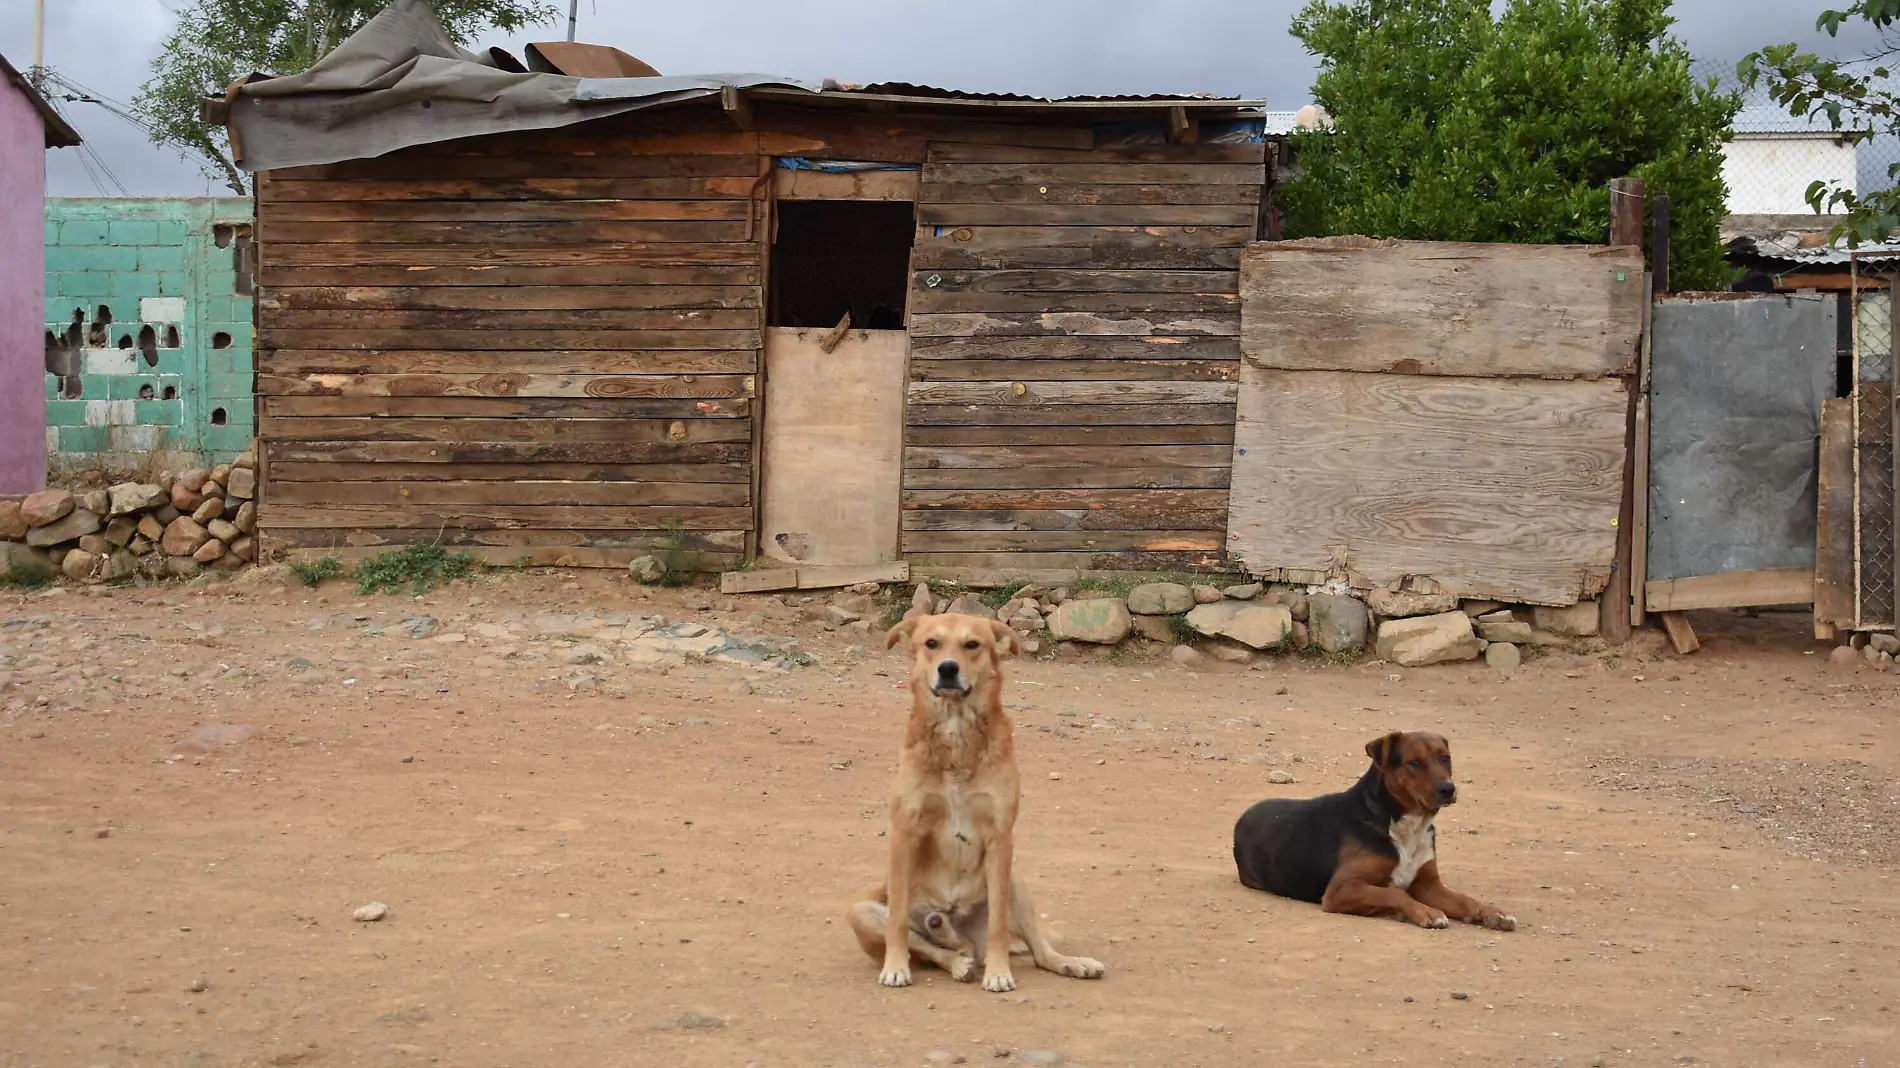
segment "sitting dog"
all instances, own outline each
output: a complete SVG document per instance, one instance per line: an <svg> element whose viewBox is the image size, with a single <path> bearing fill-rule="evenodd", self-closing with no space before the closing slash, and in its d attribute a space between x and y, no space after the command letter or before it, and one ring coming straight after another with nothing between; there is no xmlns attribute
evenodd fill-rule
<svg viewBox="0 0 1900 1068"><path fill-rule="evenodd" d="M1440 809L1457 801L1448 741L1433 733L1395 732L1373 740L1365 749L1373 764L1350 790L1312 799L1268 799L1251 806L1235 824L1233 852L1241 883L1250 888L1320 904L1324 911L1360 915L1392 914L1421 927L1442 929L1455 919L1503 931L1515 930L1515 917L1446 887L1440 880L1435 849L1435 818Z"/></svg>
<svg viewBox="0 0 1900 1068"><path fill-rule="evenodd" d="M887 647L906 641L912 656L912 708L899 756L899 770L892 800L887 883L848 910L848 922L866 953L883 963L878 982L890 987L910 986L912 955L933 962L959 981L972 980L981 965L985 990L1000 992L1015 989L1009 953L1027 949L1038 967L1074 978L1099 978L1106 970L1098 960L1060 955L1039 932L1036 910L1013 872L1013 830L1019 803L1019 778L1013 750L1013 729L1001 703L1002 657L1019 649L1015 631L995 620L952 614L906 620L886 634Z"/></svg>

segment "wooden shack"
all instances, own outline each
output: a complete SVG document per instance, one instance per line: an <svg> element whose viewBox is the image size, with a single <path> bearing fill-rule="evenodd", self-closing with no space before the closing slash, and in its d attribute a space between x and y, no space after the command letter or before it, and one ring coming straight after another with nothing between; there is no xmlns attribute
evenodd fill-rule
<svg viewBox="0 0 1900 1068"><path fill-rule="evenodd" d="M1202 98L1037 100L885 85L855 90L739 89L554 128L414 145L373 158L264 170L257 180L260 523L270 547L350 557L433 539L490 561L615 567L669 545L699 552L705 569L731 568L752 557L830 566L905 560L927 569L1182 569L1219 564L1227 525L1240 349L1239 258L1256 233L1268 175L1253 103Z"/></svg>

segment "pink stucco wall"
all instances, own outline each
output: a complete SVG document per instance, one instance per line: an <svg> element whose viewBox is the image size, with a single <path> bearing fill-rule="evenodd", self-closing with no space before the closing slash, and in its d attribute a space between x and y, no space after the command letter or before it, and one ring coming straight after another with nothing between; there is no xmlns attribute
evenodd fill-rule
<svg viewBox="0 0 1900 1068"><path fill-rule="evenodd" d="M39 114L16 86L0 78L0 493L23 493L43 488L46 475L44 365L44 252L45 134Z"/></svg>

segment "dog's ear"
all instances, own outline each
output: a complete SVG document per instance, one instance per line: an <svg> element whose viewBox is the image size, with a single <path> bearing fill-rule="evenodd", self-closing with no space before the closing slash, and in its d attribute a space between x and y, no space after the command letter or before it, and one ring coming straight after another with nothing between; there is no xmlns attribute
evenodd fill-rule
<svg viewBox="0 0 1900 1068"><path fill-rule="evenodd" d="M1366 754L1377 765L1383 767L1391 766L1396 761L1403 732L1393 732L1374 739L1366 744Z"/></svg>
<svg viewBox="0 0 1900 1068"><path fill-rule="evenodd" d="M1020 638L1015 630L999 620L987 620L1000 653L1004 655L1014 655L1021 652Z"/></svg>
<svg viewBox="0 0 1900 1068"><path fill-rule="evenodd" d="M885 636L885 645L887 649L908 641L917 621L916 619L906 619L889 629Z"/></svg>

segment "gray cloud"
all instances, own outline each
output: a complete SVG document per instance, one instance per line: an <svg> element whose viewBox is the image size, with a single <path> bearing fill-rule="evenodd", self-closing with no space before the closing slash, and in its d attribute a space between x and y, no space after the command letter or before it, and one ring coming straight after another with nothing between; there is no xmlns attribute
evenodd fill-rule
<svg viewBox="0 0 1900 1068"><path fill-rule="evenodd" d="M755 0L657 5L640 0L581 0L581 39L616 45L669 73L752 71L863 82L885 80L1052 95L1079 93L1205 91L1263 98L1274 108L1293 109L1306 101L1313 70L1311 58L1286 32L1299 0L961 0L955 3L852 0ZM105 97L128 103L145 77L171 23L167 0L48 0L48 65ZM1678 0L1678 32L1696 54L1729 68L1742 55L1769 42L1796 40L1826 54L1855 55L1873 43L1865 32L1833 42L1813 31L1822 0ZM149 144L142 133L92 104L60 102L102 162L133 195L216 195L223 189L199 175L195 164ZM74 149L49 154L49 190L55 195L84 196L117 191L94 183ZM30 61L32 5L16 0L0 7L0 49L19 67ZM503 45L563 36L564 26L554 25Z"/></svg>

